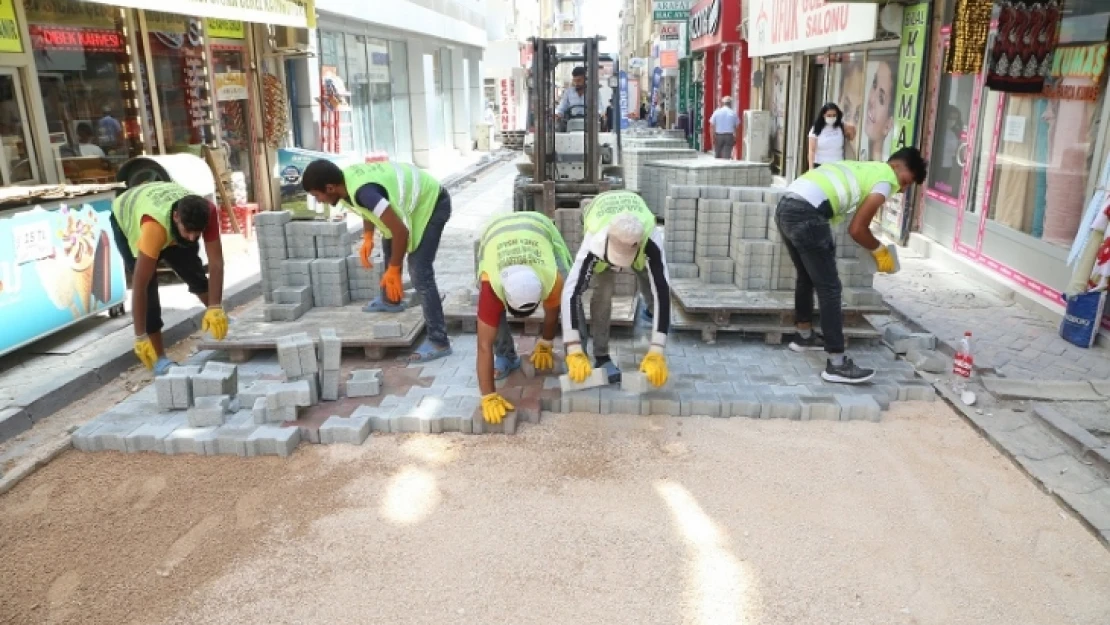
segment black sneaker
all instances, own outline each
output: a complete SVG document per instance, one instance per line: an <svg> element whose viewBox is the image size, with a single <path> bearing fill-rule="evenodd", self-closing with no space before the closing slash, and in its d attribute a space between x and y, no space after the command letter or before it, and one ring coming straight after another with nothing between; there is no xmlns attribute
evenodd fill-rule
<svg viewBox="0 0 1110 625"><path fill-rule="evenodd" d="M796 332L789 345L789 349L795 352L820 351L824 350L825 345L823 339L814 332L811 331L809 338L802 337L799 333Z"/></svg>
<svg viewBox="0 0 1110 625"><path fill-rule="evenodd" d="M846 357L843 364L838 366L833 364L831 360L828 361L826 368L821 374L822 379L828 382L850 384L859 384L867 382L873 378L875 374L875 370L860 367L855 364L851 359Z"/></svg>

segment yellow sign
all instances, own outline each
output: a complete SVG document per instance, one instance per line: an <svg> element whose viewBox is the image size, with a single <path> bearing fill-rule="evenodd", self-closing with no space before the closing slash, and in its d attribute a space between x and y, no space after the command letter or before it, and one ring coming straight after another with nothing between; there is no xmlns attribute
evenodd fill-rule
<svg viewBox="0 0 1110 625"><path fill-rule="evenodd" d="M0 52L13 53L18 53L23 51L20 32L15 16L14 9L13 0L0 0Z"/></svg>
<svg viewBox="0 0 1110 625"><path fill-rule="evenodd" d="M146 22L148 30L165 33L180 34L184 34L188 29L189 18L178 14L155 11L145 11Z"/></svg>
<svg viewBox="0 0 1110 625"><path fill-rule="evenodd" d="M26 19L30 24L76 26L88 28L98 28L115 29L120 13L118 9L107 5L88 2L79 2L75 0L23 0ZM5 0L5 5L10 6L12 0Z"/></svg>
<svg viewBox="0 0 1110 625"><path fill-rule="evenodd" d="M174 0L170 6L163 0L86 0L87 3L106 4L115 6L148 10L161 10L172 9L174 13L189 16L230 20L304 28L313 28L315 24L314 0Z"/></svg>
<svg viewBox="0 0 1110 625"><path fill-rule="evenodd" d="M237 20L230 20L211 18L205 20L207 36L211 38L230 39L245 39L245 27L244 22Z"/></svg>
<svg viewBox="0 0 1110 625"><path fill-rule="evenodd" d="M248 90L246 76L245 72L227 72L225 73L215 73L213 81L216 93L217 100L222 102L227 101L248 99Z"/></svg>

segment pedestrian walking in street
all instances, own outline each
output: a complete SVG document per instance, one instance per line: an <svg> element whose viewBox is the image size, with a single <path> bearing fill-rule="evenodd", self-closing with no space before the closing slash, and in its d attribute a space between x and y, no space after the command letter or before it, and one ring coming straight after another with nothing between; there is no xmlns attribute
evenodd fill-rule
<svg viewBox="0 0 1110 625"><path fill-rule="evenodd" d="M123 191L113 202L110 222L118 249L124 261L126 271L131 275L133 325L136 336L134 350L142 364L157 375L162 375L175 363L167 358L161 332L163 326L156 269L159 261L165 262L186 284L188 288L207 308L202 320L202 329L217 340L224 340L228 331L228 319L222 307L224 264L217 208L210 202L175 183L152 182ZM199 255L200 240L204 241L210 275L206 275Z"/></svg>
<svg viewBox="0 0 1110 625"><path fill-rule="evenodd" d="M715 158L729 160L733 158L734 148L739 139L740 127L740 121L738 116L732 108L732 97L725 96L720 100L720 105L711 116L709 121L713 138Z"/></svg>
<svg viewBox="0 0 1110 625"><path fill-rule="evenodd" d="M638 193L623 191L609 191L596 196L584 212L584 238L563 288L561 311L563 337L569 376L576 382L582 382L591 374L593 367L605 368L610 384L620 380L620 370L610 357L609 347L612 301L615 284L615 271L630 271L636 274L640 293L647 304L652 326L649 350L639 368L656 388L665 384L668 374L664 352L670 325L670 289L662 236L655 228L655 217ZM592 281L594 288L591 303L591 324L587 329L582 299ZM592 334L594 365L583 351Z"/></svg>
<svg viewBox="0 0 1110 625"><path fill-rule="evenodd" d="M854 126L843 123L843 113L835 103L830 102L825 104L814 122L808 135L808 152L810 168L815 169L823 164L845 160L845 147L846 143L854 140L856 130Z"/></svg>
<svg viewBox="0 0 1110 625"><path fill-rule="evenodd" d="M830 163L806 173L788 186L776 209L775 220L797 273L795 300L795 316L797 332L789 348L799 352L824 350L828 355L827 367L821 374L825 381L854 384L868 382L875 371L857 366L845 353L841 292L841 284L836 265L836 247L830 223L835 224L854 214L848 230L851 237L874 256L878 271L889 274L896 269L896 257L870 233L870 225L877 212L894 192L903 192L911 183L922 184L926 177L927 165L917 148L909 147L898 150L887 162L842 161ZM816 334L812 327L814 289L817 294L823 337Z"/></svg>
<svg viewBox="0 0 1110 625"><path fill-rule="evenodd" d="M554 367L553 343L558 327L564 281L571 264L570 252L553 221L539 212L515 212L495 218L486 228L480 239L478 276L479 286L477 337L477 375L482 398L483 415L487 422L498 423L514 407L496 391L495 381L505 378L521 365L509 325L508 314L519 319L530 316L542 305L545 315L541 335L530 357L531 364L538 370L548 370Z"/></svg>
<svg viewBox="0 0 1110 625"><path fill-rule="evenodd" d="M410 279L421 299L428 339L410 356L413 362L428 362L451 354L442 304L435 278L434 263L444 228L451 215L451 197L433 177L413 165L390 161L352 165L342 169L329 160L320 159L308 164L302 175L302 187L317 200L334 206L345 205L363 218L363 242L359 252L363 268L370 269L375 229L382 233L383 257L387 265L381 283L382 293L363 309L368 312L400 312L404 310L402 268L407 254Z"/></svg>

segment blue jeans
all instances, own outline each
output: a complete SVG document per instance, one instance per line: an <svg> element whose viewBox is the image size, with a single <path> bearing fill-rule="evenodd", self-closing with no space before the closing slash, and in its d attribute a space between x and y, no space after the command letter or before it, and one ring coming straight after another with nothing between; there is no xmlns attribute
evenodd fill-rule
<svg viewBox="0 0 1110 625"><path fill-rule="evenodd" d="M787 196L778 203L775 218L785 246L797 271L795 298L795 323L811 323L813 315L813 292L817 293L821 326L827 353L838 354L845 352L845 343L843 331L842 288L837 269L835 241L830 227L827 207L822 210L814 207L800 198Z"/></svg>
<svg viewBox="0 0 1110 625"><path fill-rule="evenodd" d="M435 278L434 263L444 228L451 215L451 199L447 190L441 190L435 206L423 233L423 237L415 250L408 254L408 269L410 278L421 300L428 340L441 349L450 346L442 305ZM391 258L393 239L382 238L383 250L385 260ZM383 288L382 295L383 301L388 301Z"/></svg>

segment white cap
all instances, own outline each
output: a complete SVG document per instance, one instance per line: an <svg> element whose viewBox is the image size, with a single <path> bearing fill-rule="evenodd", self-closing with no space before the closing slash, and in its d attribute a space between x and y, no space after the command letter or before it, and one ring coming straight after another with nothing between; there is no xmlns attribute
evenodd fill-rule
<svg viewBox="0 0 1110 625"><path fill-rule="evenodd" d="M604 260L615 267L631 267L640 251L640 247L644 236L644 226L640 219L630 213L625 213L615 216L607 227L606 246Z"/></svg>
<svg viewBox="0 0 1110 625"><path fill-rule="evenodd" d="M542 297L542 284L537 274L532 268L522 265L513 265L502 270L500 276L507 306L514 310L522 312L532 312L538 307Z"/></svg>

